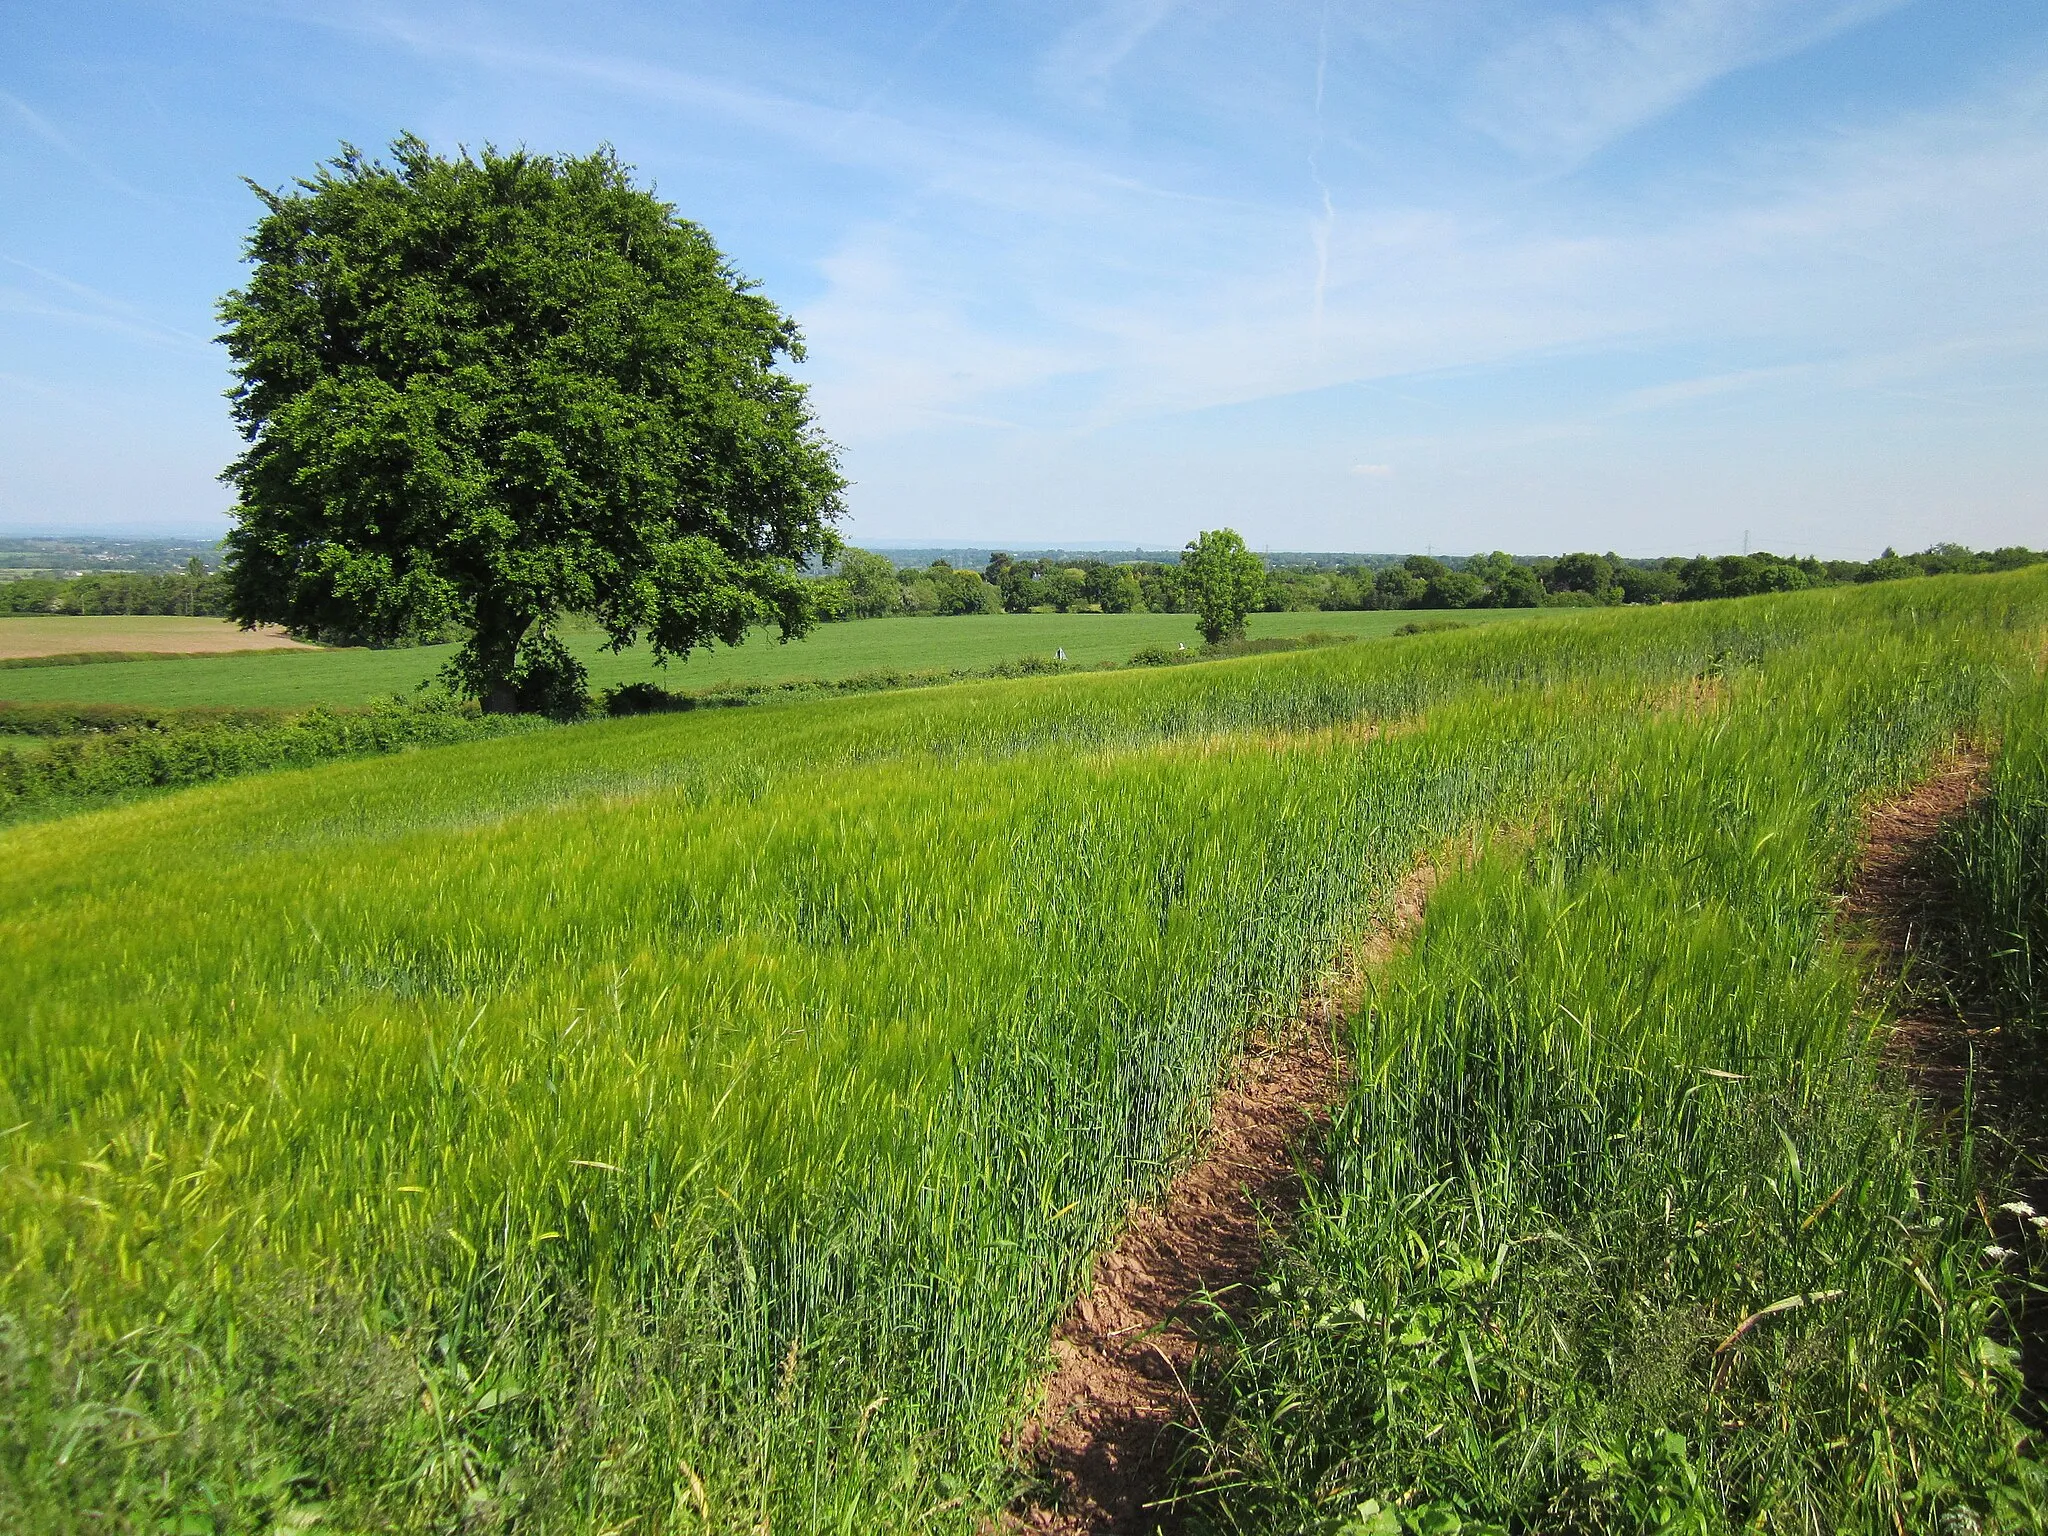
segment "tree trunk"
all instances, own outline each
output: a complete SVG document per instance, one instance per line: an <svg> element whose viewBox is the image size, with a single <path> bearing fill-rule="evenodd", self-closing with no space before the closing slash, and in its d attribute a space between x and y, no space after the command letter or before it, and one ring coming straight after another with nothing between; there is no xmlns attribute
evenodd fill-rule
<svg viewBox="0 0 2048 1536"><path fill-rule="evenodd" d="M476 627L470 642L478 663L479 703L486 714L518 713L519 706L514 674L519 644L533 623L533 615L481 600L475 611Z"/></svg>

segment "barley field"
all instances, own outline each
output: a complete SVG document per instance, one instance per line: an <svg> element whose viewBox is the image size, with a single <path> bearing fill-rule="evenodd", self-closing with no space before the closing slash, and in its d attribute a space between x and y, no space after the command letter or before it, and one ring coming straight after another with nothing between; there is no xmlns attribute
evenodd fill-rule
<svg viewBox="0 0 2048 1536"><path fill-rule="evenodd" d="M1257 1307L1219 1328L1204 1419L1166 1509L1194 1530L2037 1531L2048 1506L2020 1368L2027 1242L1978 1198L1997 1178L1966 1132L1930 1126L1875 1050L1886 999L1832 919L1863 806L1917 780L1961 739L2021 743L1980 850L1987 931L2038 934L2045 575L2036 571L1611 613L1176 668L1056 677L597 723L239 780L0 833L0 1526L37 1531L981 1531L1021 1486L1007 1447L1091 1256L1188 1153L1209 1097L1249 1030L1287 1016L1420 859L1453 864L1417 940L1347 1026L1357 1083ZM2039 995L2031 959L2002 972L2020 1018Z"/></svg>

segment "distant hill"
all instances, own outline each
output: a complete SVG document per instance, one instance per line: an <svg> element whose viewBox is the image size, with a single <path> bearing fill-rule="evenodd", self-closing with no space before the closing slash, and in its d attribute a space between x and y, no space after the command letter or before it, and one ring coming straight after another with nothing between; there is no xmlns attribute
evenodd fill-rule
<svg viewBox="0 0 2048 1536"><path fill-rule="evenodd" d="M0 537L0 581L27 576L71 577L98 572L132 572L159 573L185 570L189 561L197 557L208 572L218 568L224 556L219 542L192 538L123 538L77 535L46 537Z"/></svg>

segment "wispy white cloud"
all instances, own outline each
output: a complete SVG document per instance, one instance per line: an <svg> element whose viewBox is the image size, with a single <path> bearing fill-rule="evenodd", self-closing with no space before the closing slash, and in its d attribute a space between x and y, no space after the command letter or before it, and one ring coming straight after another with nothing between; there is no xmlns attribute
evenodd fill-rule
<svg viewBox="0 0 2048 1536"><path fill-rule="evenodd" d="M1191 204L1218 200L1149 183L1100 155L1068 148L1050 136L999 118L952 112L913 116L859 107L849 108L640 58L573 48L543 46L377 7L308 18L309 24L398 44L423 56L457 60L509 76L589 87L682 109L758 134L816 162L872 172L913 190L995 210L1073 221L1094 217L1139 198Z"/></svg>
<svg viewBox="0 0 2048 1536"><path fill-rule="evenodd" d="M1886 355L1935 373L1954 362L1935 345L1947 337L2010 334L2017 356L2047 357L2048 303L2023 255L2048 241L2048 209L2034 193L2048 178L2048 128L2036 101L2046 76L1963 112L1902 120L1885 129L1778 148L1739 193L1629 207L1626 217L1363 206L1332 218L1326 270L1299 246L1299 214L1285 208L1152 208L1021 228L1000 259L975 271L983 303L955 303L942 322L892 305L959 289L945 243L896 241L889 301L835 271L827 300L804 317L835 354L833 400L859 401L855 439L921 430L934 403L970 416L1000 395L1004 420L1079 432L1363 382L1513 366L1607 349L1762 347L1800 361L1641 388L1626 408L1645 411L1753 387L1813 360ZM1091 261L1090 245L1133 251L1150 243L1228 256L1125 280ZM850 318L889 315L862 343ZM959 358L1001 359L987 376ZM870 365L866 348L879 344L887 361Z"/></svg>
<svg viewBox="0 0 2048 1536"><path fill-rule="evenodd" d="M954 0L935 23L895 63L890 73L862 101L859 110L865 112L874 110L889 94L902 74L949 31L969 4L971 0Z"/></svg>
<svg viewBox="0 0 2048 1536"><path fill-rule="evenodd" d="M1177 0L1106 0L1099 9L1061 34L1046 54L1041 69L1041 80L1055 93L1099 105L1104 99L1113 74L1131 53L1170 16Z"/></svg>
<svg viewBox="0 0 2048 1536"><path fill-rule="evenodd" d="M1902 6L1910 0L1623 0L1586 11L1551 16L1491 52L1475 70L1464 108L1468 121L1531 160L1563 165L1575 163L1629 131L1666 113L1718 79L1738 70L1791 55Z"/></svg>
<svg viewBox="0 0 2048 1536"><path fill-rule="evenodd" d="M917 33L743 5L656 12L622 4L618 29L563 23L544 8L483 3L459 14L384 0L336 0L290 12L336 101L351 71L379 79L365 122L394 111L439 137L609 135L769 278L811 338L810 380L825 429L846 444L862 508L918 506L940 519L1007 499L1043 535L1045 509L1152 508L1128 529L1178 537L1172 518L1249 518L1327 492L1375 517L1477 505L1459 480L1476 456L1502 466L1503 507L1527 504L1509 462L1557 464L1559 518L1581 516L1576 476L1617 445L1717 424L1814 418L1818 401L1898 395L2021 410L2028 380L2048 379L2048 309L2037 254L2048 241L2048 73L2038 52L2010 51L2008 88L1952 70L1943 113L1881 115L1883 81L1865 80L1812 136L1716 125L1669 147L1654 183L1595 152L1734 72L1791 55L1891 10L1904 0L1209 0L1077 0L992 14L958 0L926 0ZM148 319L22 270L0 303L57 314L69 325L148 325ZM77 151L55 124L5 97L31 153ZM221 0L248 29L277 25L277 9ZM904 68L941 39L960 72ZM1825 88L1837 61L1813 57L1810 82ZM21 245L51 269L72 258ZM1465 537L1421 519L1422 536Z"/></svg>
<svg viewBox="0 0 2048 1536"><path fill-rule="evenodd" d="M120 177L83 149L46 117L19 98L4 90L0 90L0 106L35 137L67 159L85 169L96 181L126 196L145 203L161 203L161 199Z"/></svg>
<svg viewBox="0 0 2048 1536"><path fill-rule="evenodd" d="M0 286L0 310L123 335L161 345L201 348L208 347L209 339L157 319L144 308L39 266L0 252L0 262L33 278L42 292ZM52 288L85 308L53 302L47 292Z"/></svg>
<svg viewBox="0 0 2048 1536"><path fill-rule="evenodd" d="M922 250L914 266L902 255L908 237L875 225L859 230L821 264L830 287L822 299L805 307L801 316L814 360L806 373L822 418L840 436L855 441L947 424L1007 428L1017 424L1004 410L1003 396L1101 365L1100 355L978 324L969 313L970 297L936 274L940 253Z"/></svg>

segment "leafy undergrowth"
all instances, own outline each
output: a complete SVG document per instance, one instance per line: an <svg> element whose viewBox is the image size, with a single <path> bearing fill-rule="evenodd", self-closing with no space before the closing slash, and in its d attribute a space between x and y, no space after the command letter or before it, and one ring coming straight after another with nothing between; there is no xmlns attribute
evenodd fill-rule
<svg viewBox="0 0 2048 1536"><path fill-rule="evenodd" d="M1854 972L1825 945L1822 898L1859 798L1905 781L2031 666L2025 645L2048 618L2048 578L2019 574L1653 611L1242 659L613 721L236 781L0 836L0 1525L43 1531L972 1531L1015 1489L1005 1444L1089 1255L1176 1163L1246 1029L1285 1009L1426 848L1500 824L1545 826L1535 854L1498 853L1446 893L1358 1042L1370 1091L1348 1110L1323 1205L1248 1331L1199 1509L1245 1529L1496 1520L1529 1528L1655 1529L1656 1508L1834 1512L1859 1476L1913 1526L2029 1496L1995 1278L1956 1218L1969 1170L1928 1150L1859 1052Z"/></svg>
<svg viewBox="0 0 2048 1536"><path fill-rule="evenodd" d="M305 647L252 647L240 650L162 651L106 650L48 653L25 656L0 657L0 670L17 670L144 662L199 660L215 661L248 656L272 656L282 654L319 654L316 649Z"/></svg>
<svg viewBox="0 0 2048 1536"><path fill-rule="evenodd" d="M299 711L155 710L103 705L0 706L0 733L24 739L0 745L0 821L77 809L157 791L260 771L504 735L529 728L535 722L483 716L440 695L364 709Z"/></svg>

